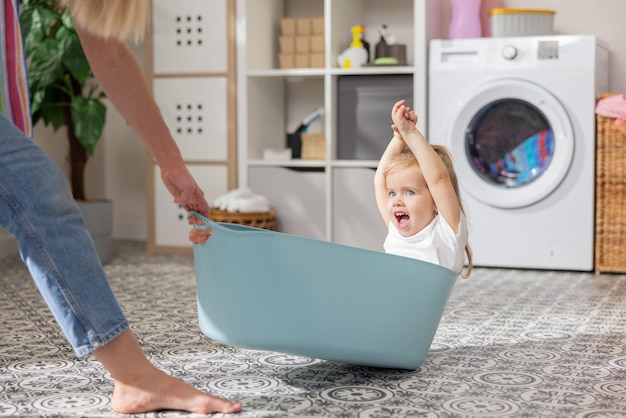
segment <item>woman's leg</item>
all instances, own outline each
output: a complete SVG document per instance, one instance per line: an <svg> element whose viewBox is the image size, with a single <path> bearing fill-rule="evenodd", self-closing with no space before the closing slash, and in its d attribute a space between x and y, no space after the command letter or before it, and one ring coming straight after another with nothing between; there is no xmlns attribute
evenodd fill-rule
<svg viewBox="0 0 626 418"><path fill-rule="evenodd" d="M17 240L21 255L37 286L68 340L79 357L92 352L114 378L113 408L121 413L143 412L161 409L177 409L203 413L214 412L235 412L241 409L241 404L219 399L199 391L155 368L146 358L128 328L128 324L113 294L79 210L70 192L66 179L56 165L46 154L0 114L0 225L8 230Z"/></svg>
<svg viewBox="0 0 626 418"><path fill-rule="evenodd" d="M166 374L152 365L146 358L131 332L127 331L117 338L94 352L96 357L112 375L115 381L115 387L112 400L114 410L121 413L139 413L165 409L183 410L201 414L205 414L217 412L226 413L237 412L241 410L241 404L211 396L192 387L177 379Z"/></svg>
<svg viewBox="0 0 626 418"><path fill-rule="evenodd" d="M0 115L0 226L4 227L16 238L22 258L29 270L39 290L78 357L86 355L119 335L128 328L128 324L112 292L79 209L70 192L67 180L56 164L31 140L27 138L5 118Z"/></svg>

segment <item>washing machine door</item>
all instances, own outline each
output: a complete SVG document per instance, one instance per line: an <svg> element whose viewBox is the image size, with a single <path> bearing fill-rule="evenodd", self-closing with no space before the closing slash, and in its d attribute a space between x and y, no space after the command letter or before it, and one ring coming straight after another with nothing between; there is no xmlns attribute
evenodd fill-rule
<svg viewBox="0 0 626 418"><path fill-rule="evenodd" d="M572 161L574 150L573 129L565 109L555 97L546 90L530 82L513 79L488 82L470 94L459 105L459 110L453 120L449 146L456 157L455 164L460 183L464 190L482 203L501 208L518 208L536 203L554 191L566 176Z"/></svg>

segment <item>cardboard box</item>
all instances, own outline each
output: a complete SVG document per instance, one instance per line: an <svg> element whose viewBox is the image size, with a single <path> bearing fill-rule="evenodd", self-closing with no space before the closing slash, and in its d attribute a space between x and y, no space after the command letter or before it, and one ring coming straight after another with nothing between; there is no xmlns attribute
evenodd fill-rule
<svg viewBox="0 0 626 418"><path fill-rule="evenodd" d="M324 35L324 18L322 17L315 17L311 19L311 34L314 35Z"/></svg>
<svg viewBox="0 0 626 418"><path fill-rule="evenodd" d="M296 18L296 34L302 36L310 36L312 33L312 19L310 18Z"/></svg>
<svg viewBox="0 0 626 418"><path fill-rule="evenodd" d="M324 133L305 133L307 132L301 134L302 144L301 158L311 160L321 160L325 159L325 155L326 151L325 146L325 137Z"/></svg>
<svg viewBox="0 0 626 418"><path fill-rule="evenodd" d="M295 36L296 34L296 19L294 18L282 18L281 21L281 34L285 36Z"/></svg>
<svg viewBox="0 0 626 418"><path fill-rule="evenodd" d="M311 49L311 37L309 36L296 36L295 39L295 50L296 54L304 54L312 52Z"/></svg>
<svg viewBox="0 0 626 418"><path fill-rule="evenodd" d="M280 53L285 54L294 54L296 51L296 37L294 36L280 36L279 41Z"/></svg>
<svg viewBox="0 0 626 418"><path fill-rule="evenodd" d="M295 57L295 68L309 68L310 64L309 63L309 54L296 54Z"/></svg>
<svg viewBox="0 0 626 418"><path fill-rule="evenodd" d="M309 55L309 67L312 68L324 68L325 64L324 59L324 54L322 53L315 53Z"/></svg>
<svg viewBox="0 0 626 418"><path fill-rule="evenodd" d="M295 68L295 55L293 54L279 54L279 65L281 69Z"/></svg>
<svg viewBox="0 0 626 418"><path fill-rule="evenodd" d="M310 52L315 53L323 53L325 49L324 48L324 37L323 35L320 35L316 36L311 36L310 39L310 44L311 48Z"/></svg>

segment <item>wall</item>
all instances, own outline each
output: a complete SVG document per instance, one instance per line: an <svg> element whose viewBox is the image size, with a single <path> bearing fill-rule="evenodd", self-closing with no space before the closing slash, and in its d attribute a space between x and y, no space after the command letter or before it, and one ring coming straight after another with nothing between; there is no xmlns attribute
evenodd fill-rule
<svg viewBox="0 0 626 418"><path fill-rule="evenodd" d="M114 200L114 237L118 239L145 240L147 236L146 211L146 195L145 152L140 142L115 110L110 108L104 138L98 146L95 158L88 164L90 196L96 197L103 196ZM626 92L626 42L623 41L626 31L622 29L623 19L626 14L626 0L605 0L593 3L586 0L503 0L502 7L517 8L551 9L556 11L555 20L555 33L560 34L594 34L607 43L611 51L610 90L617 93ZM64 138L38 126L36 130L38 141L61 165L65 166ZM16 249L11 237L4 231L0 229L0 256L15 253ZM440 0L446 5L442 18L446 23L449 19L448 1ZM133 48L139 60L143 62L141 46Z"/></svg>

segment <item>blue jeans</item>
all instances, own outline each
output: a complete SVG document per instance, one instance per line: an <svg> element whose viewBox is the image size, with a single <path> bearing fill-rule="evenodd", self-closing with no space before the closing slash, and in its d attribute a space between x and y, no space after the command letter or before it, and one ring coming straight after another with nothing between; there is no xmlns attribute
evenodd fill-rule
<svg viewBox="0 0 626 418"><path fill-rule="evenodd" d="M42 295L66 337L79 357L86 355L118 336L128 328L128 323L111 289L100 262L90 234L86 228L80 211L71 194L66 178L54 161L30 139L0 114L0 225L8 230L17 240L21 256Z"/></svg>

